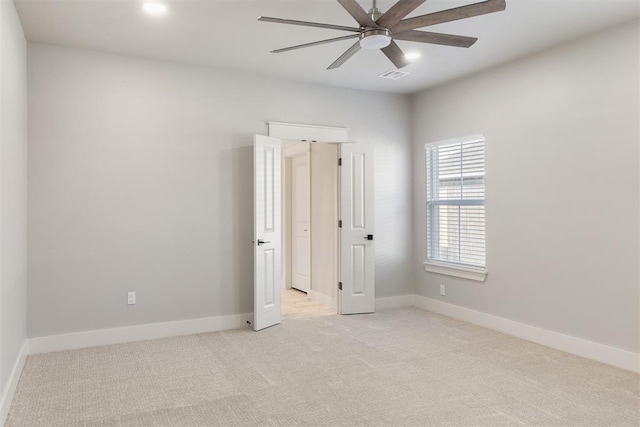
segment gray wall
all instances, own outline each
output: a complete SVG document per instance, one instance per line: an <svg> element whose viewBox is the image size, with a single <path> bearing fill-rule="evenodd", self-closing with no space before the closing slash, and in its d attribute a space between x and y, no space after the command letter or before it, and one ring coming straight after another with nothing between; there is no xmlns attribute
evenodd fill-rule
<svg viewBox="0 0 640 427"><path fill-rule="evenodd" d="M415 222L415 248L413 260L418 294L532 325L628 350L638 352L639 322L639 179L639 30L637 21L481 74L418 94L413 99ZM426 257L424 177L424 143L469 135L483 132L486 137L486 159L487 261L489 274L486 283L471 282L424 272L420 264ZM441 298L437 292L440 284L447 284L447 295Z"/></svg>
<svg viewBox="0 0 640 427"><path fill-rule="evenodd" d="M10 374L17 360L21 348L26 338L27 251L26 245L27 233L27 72L27 45L13 2L2 0L0 4L0 165L0 398L4 395Z"/></svg>
<svg viewBox="0 0 640 427"><path fill-rule="evenodd" d="M251 312L253 291L252 202L252 134L265 133L267 120L330 125L350 127L352 140L373 142L376 152L376 232L378 236L376 263L377 295L381 297L413 293L411 250L412 187L409 101L407 97L282 81L203 68L44 45L29 44L29 250L28 333L30 337L139 324ZM137 291L138 305L126 306L126 291Z"/></svg>

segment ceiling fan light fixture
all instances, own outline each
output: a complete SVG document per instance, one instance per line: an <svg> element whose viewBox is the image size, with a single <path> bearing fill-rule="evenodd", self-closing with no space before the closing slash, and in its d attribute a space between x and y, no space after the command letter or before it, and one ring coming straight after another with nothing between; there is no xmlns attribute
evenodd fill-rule
<svg viewBox="0 0 640 427"><path fill-rule="evenodd" d="M360 46L364 49L372 50L385 48L391 43L392 39L389 30L383 29L373 29L365 31L361 34L359 42Z"/></svg>

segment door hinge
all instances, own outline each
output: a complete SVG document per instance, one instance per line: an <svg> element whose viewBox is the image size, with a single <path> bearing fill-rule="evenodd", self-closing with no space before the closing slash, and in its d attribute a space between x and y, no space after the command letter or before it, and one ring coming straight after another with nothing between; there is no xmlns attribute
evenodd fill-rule
<svg viewBox="0 0 640 427"><path fill-rule="evenodd" d="M342 158L339 158L338 161L338 165L341 166L342 166Z"/></svg>
<svg viewBox="0 0 640 427"><path fill-rule="evenodd" d="M341 290L343 289L342 286L343 285L342 282L338 282L338 289Z"/></svg>
<svg viewBox="0 0 640 427"><path fill-rule="evenodd" d="M342 228L342 220L339 220L338 223L338 227L341 228Z"/></svg>

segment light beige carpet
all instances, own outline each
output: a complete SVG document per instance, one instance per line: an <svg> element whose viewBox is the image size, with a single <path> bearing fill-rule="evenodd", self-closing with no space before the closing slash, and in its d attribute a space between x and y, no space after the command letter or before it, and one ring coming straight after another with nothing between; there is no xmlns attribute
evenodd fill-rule
<svg viewBox="0 0 640 427"><path fill-rule="evenodd" d="M6 426L201 426L266 425L299 426L309 425L388 426L638 426L640 421L640 379L638 375L418 309L411 308L354 316L328 316L288 319L281 325L259 332L240 330L196 335L33 356L28 358Z"/></svg>

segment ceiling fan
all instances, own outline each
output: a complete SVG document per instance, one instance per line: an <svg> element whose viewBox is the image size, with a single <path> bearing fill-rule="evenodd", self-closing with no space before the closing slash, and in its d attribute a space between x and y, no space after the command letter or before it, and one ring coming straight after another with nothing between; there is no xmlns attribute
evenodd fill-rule
<svg viewBox="0 0 640 427"><path fill-rule="evenodd" d="M353 27L261 16L259 21L332 29L354 33L349 35L273 50L272 53L279 53L328 43L357 38L358 40L326 69L337 69L362 48L371 50L380 49L398 69L407 66L409 62L400 48L393 40L401 40L468 48L476 42L477 38L439 33L420 31L415 29L428 26L486 14L506 10L506 0L490 0L406 19L404 18L427 0L400 0L384 13L377 8L376 0L373 0L373 7L367 12L360 6L356 0L337 0L342 6L358 23L360 27Z"/></svg>

